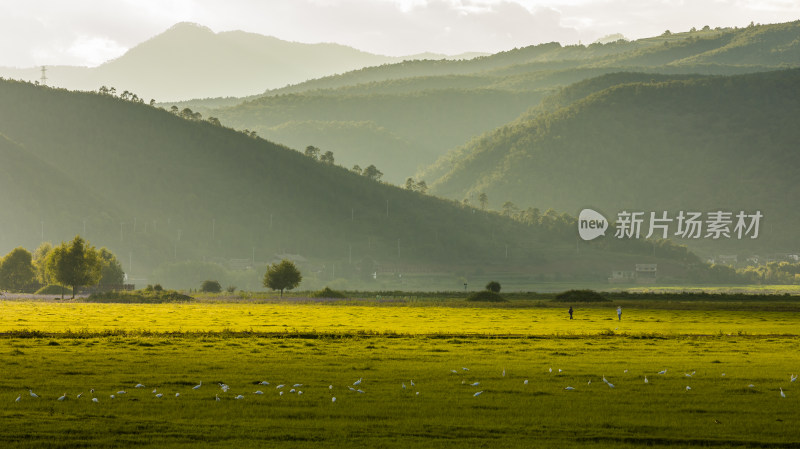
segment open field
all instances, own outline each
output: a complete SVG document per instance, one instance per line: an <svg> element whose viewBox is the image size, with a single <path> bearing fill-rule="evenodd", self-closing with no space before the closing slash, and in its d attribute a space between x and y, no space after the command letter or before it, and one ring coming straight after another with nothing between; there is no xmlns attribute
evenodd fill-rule
<svg viewBox="0 0 800 449"><path fill-rule="evenodd" d="M569 321L563 308L518 308L248 304L190 304L126 305L0 301L0 447L61 448L92 447L550 447L629 448L645 446L671 448L722 447L800 448L800 383L790 381L790 375L800 373L800 319L794 311L650 309L625 305L621 323L610 307L576 308L576 320ZM41 397L32 399L26 386ZM231 386L223 393L218 383Z"/></svg>

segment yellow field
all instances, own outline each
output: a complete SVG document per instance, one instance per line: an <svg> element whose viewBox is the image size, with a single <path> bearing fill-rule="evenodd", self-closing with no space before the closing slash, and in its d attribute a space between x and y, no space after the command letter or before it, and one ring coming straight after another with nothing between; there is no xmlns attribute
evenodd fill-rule
<svg viewBox="0 0 800 449"><path fill-rule="evenodd" d="M796 335L800 329L796 314L788 312L762 311L725 311L624 309L622 321L618 321L614 308L575 308L575 320L570 321L564 309L538 308L516 309L445 307L394 307L266 304L180 304L134 305L42 302L0 302L0 332L31 330L49 332L112 331L190 332L250 331L268 333L297 332L337 333L460 334L555 336L610 334L647 335L707 335L716 334L779 335Z"/></svg>

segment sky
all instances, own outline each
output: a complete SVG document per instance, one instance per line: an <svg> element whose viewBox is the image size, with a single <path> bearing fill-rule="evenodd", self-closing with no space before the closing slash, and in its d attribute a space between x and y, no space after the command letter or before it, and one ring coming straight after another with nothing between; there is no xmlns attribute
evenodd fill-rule
<svg viewBox="0 0 800 449"><path fill-rule="evenodd" d="M122 55L129 49L180 22L195 22L218 32L240 30L273 36L285 40L310 43L335 42L373 53L395 56L432 52L454 55L466 52L496 52L540 43L557 41L563 44L590 43L603 36L619 33L630 39L659 35L665 31L687 31L692 27L742 27L752 23L781 23L800 19L800 1L796 0L69 0L0 0L0 66L27 67L42 65L66 65L95 66Z"/></svg>

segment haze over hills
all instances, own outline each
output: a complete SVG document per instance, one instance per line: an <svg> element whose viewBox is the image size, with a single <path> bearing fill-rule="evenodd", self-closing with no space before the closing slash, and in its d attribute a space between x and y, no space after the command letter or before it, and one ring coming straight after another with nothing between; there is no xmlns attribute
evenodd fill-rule
<svg viewBox="0 0 800 449"><path fill-rule="evenodd" d="M800 247L800 238L795 231L800 216L793 199L800 195L796 174L800 159L797 143L800 138L800 69L731 76L663 76L623 73L604 76L568 87L516 121L480 137L443 158L427 171L433 193L455 199L474 198L485 191L494 208L508 200L522 207L552 208L576 214L582 207L593 206L614 215L620 211L690 211L762 211L765 225L758 240L688 241L691 247L713 254L761 254L773 252L796 252Z"/></svg>
<svg viewBox="0 0 800 449"><path fill-rule="evenodd" d="M740 74L800 66L800 45L795 37L800 33L800 21L782 24L754 26L740 29L711 29L665 35L636 41L617 41L604 44L565 46L555 43L526 47L466 61L410 61L367 68L275 89L237 104L234 99L184 102L179 105L218 118L227 126L256 130L261 136L299 148L311 145L332 151L344 164L377 165L393 183L401 183L408 177L419 178L418 166L430 164L449 150L520 115L526 110L537 106L546 95L570 84L605 74L626 71L660 74Z"/></svg>
<svg viewBox="0 0 800 449"><path fill-rule="evenodd" d="M495 271L601 278L617 264L629 265L649 258L649 247L617 249L588 245L577 264L570 224L554 214L546 224L528 225L456 203L378 183L343 168L317 162L298 152L206 121L187 120L161 109L107 95L66 91L11 81L0 81L0 131L5 137L0 143L4 159L4 186L22 194L4 196L2 252L19 245L34 249L41 241L40 221L45 223L44 239L57 242L82 234L97 246L107 246L119 256L131 277L183 288L197 287L192 276L205 276L210 267L201 261L259 265L255 271L245 271L237 282L239 287L258 288L265 263L287 253L301 262L310 288L341 278L367 283L378 272L378 287L385 276L398 282L402 273L448 273L457 281L456 272ZM682 276L691 258L678 250L670 260L661 259L667 273Z"/></svg>
<svg viewBox="0 0 800 449"><path fill-rule="evenodd" d="M61 66L47 67L48 84L73 90L96 90L102 85L135 93L144 100L173 101L212 97L240 97L261 93L266 90L364 67L397 62L405 59L366 53L353 48L331 43L309 44L284 41L273 37L240 31L216 32L200 25L189 23L179 23L162 33L132 48L122 56L93 68ZM40 67L17 69L2 67L0 75L8 78L35 81L41 77ZM418 55L445 59L446 55ZM479 54L465 54L457 57L474 57Z"/></svg>

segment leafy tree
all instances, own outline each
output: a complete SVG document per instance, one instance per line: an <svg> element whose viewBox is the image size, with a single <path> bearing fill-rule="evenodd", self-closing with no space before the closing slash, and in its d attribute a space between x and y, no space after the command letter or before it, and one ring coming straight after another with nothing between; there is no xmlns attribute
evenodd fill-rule
<svg viewBox="0 0 800 449"><path fill-rule="evenodd" d="M46 268L49 277L60 285L72 287L72 297L74 298L78 288L85 285L93 285L97 284L101 276L102 260L97 250L77 235L70 243L63 242L48 253L46 261Z"/></svg>
<svg viewBox="0 0 800 449"><path fill-rule="evenodd" d="M330 165L334 165L334 156L332 151L326 151L325 153L320 156L320 162Z"/></svg>
<svg viewBox="0 0 800 449"><path fill-rule="evenodd" d="M405 183L405 189L413 191L415 186L415 182L412 178L408 177Z"/></svg>
<svg viewBox="0 0 800 449"><path fill-rule="evenodd" d="M351 172L353 172L359 175L363 175L363 171L360 166L356 164L351 168Z"/></svg>
<svg viewBox="0 0 800 449"><path fill-rule="evenodd" d="M478 199L481 207L481 209L485 210L488 204L488 195L484 192L483 192L479 195Z"/></svg>
<svg viewBox="0 0 800 449"><path fill-rule="evenodd" d="M44 286L49 285L51 281L46 269L46 261L48 254L52 251L53 247L50 242L44 242L33 252L33 261L36 272L37 281Z"/></svg>
<svg viewBox="0 0 800 449"><path fill-rule="evenodd" d="M19 292L30 286L35 280L36 274L32 259L32 254L23 248L19 247L13 250L0 260L0 288L11 291Z"/></svg>
<svg viewBox="0 0 800 449"><path fill-rule="evenodd" d="M304 154L309 157L315 160L318 160L320 155L320 149L314 146L310 146L312 145L306 147Z"/></svg>
<svg viewBox="0 0 800 449"><path fill-rule="evenodd" d="M518 211L518 207L512 202L510 201L506 201L502 206L503 211L503 215L510 217L514 216L517 211Z"/></svg>
<svg viewBox="0 0 800 449"><path fill-rule="evenodd" d="M207 121L213 125L217 126L221 126L221 124L220 120L216 117L215 117L212 116L207 118Z"/></svg>
<svg viewBox="0 0 800 449"><path fill-rule="evenodd" d="M201 284L200 291L207 293L218 293L222 291L221 285L218 281L214 280L206 280Z"/></svg>
<svg viewBox="0 0 800 449"><path fill-rule="evenodd" d="M485 287L487 291L489 291L495 293L499 293L501 289L501 286L499 282L495 281L490 281Z"/></svg>
<svg viewBox="0 0 800 449"><path fill-rule="evenodd" d="M383 175L383 173L374 166L376 165L371 165L364 169L363 174L363 175L372 180L379 181Z"/></svg>
<svg viewBox="0 0 800 449"><path fill-rule="evenodd" d="M112 253L106 248L104 247L99 250L99 255L102 263L101 270L101 276L99 281L99 285L109 286L118 285L122 285L124 281L124 272L121 264L113 253Z"/></svg>
<svg viewBox="0 0 800 449"><path fill-rule="evenodd" d="M428 188L427 184L423 179L416 184L416 190L421 193L424 194L426 193Z"/></svg>
<svg viewBox="0 0 800 449"><path fill-rule="evenodd" d="M263 285L273 290L280 290L281 298L284 289L290 290L298 286L302 280L302 276L294 263L288 260L284 259L280 263L270 264L264 276Z"/></svg>

